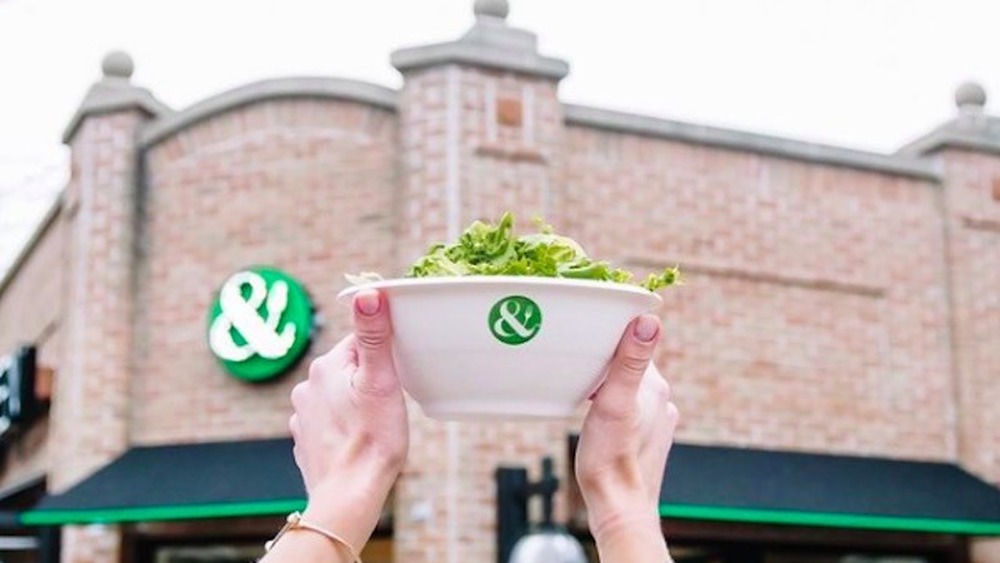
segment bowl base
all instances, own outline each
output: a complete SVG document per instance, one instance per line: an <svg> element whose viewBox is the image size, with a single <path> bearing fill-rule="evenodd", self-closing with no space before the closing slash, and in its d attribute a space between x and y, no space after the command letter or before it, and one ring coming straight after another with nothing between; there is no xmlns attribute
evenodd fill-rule
<svg viewBox="0 0 1000 563"><path fill-rule="evenodd" d="M575 405L517 401L508 403L496 402L441 402L420 404L425 415L436 420L447 421L480 421L485 420L494 421L507 419L512 420L519 420L566 418L573 417L576 411Z"/></svg>

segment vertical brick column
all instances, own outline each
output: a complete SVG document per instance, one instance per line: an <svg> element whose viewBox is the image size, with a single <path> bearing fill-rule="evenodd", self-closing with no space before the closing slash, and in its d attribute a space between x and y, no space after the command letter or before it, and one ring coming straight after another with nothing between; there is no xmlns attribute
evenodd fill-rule
<svg viewBox="0 0 1000 563"><path fill-rule="evenodd" d="M953 349L955 368L955 392L958 409L957 438L960 461L963 466L996 486L1000 486L1000 388L1000 304L995 297L1000 289L1000 194L995 194L994 185L1000 185L1000 158L993 154L948 150L941 154L946 176L945 194L949 238L951 298L953 326ZM973 543L973 562L1000 561L1000 540L981 540Z"/></svg>
<svg viewBox="0 0 1000 563"><path fill-rule="evenodd" d="M566 63L539 55L534 34L506 26L506 2L476 2L476 25L458 41L394 52L393 63L405 75L399 106L402 170L402 231L398 233L400 266L402 270L432 242L454 239L466 225L477 219L496 220L506 210L515 212L523 229L535 215L558 221L559 180L564 118L556 89L568 70ZM489 562L495 560L495 525L494 470L500 466L528 466L534 472L542 455L554 455L563 471L568 422L479 422L445 423L424 418L413 404L410 462L398 487L395 527L397 560L415 563Z"/></svg>
<svg viewBox="0 0 1000 563"><path fill-rule="evenodd" d="M63 138L72 149L72 177L66 193L67 225L66 335L62 365L55 391L59 396L52 413L54 442L50 487L55 493L67 489L122 453L128 447L128 401L131 372L132 295L138 198L137 143L138 129L148 118L163 109L147 92L129 84L133 63L125 53L112 53L103 60L104 78L92 87ZM66 527L61 560L67 563L95 563L117 560L120 538L116 528L98 526L82 528Z"/></svg>
<svg viewBox="0 0 1000 563"><path fill-rule="evenodd" d="M957 371L956 391L959 408L958 433L959 454L964 466L995 484L1000 484L1000 412L995 406L1000 403L1000 356L997 352L1000 341L1000 303L994 298L1000 286L1000 197L993 196L993 184L1000 184L1000 158L990 154L948 150L942 154L946 172L945 198L947 202L954 333L953 337Z"/></svg>
<svg viewBox="0 0 1000 563"><path fill-rule="evenodd" d="M957 407L956 434L958 460L962 466L995 485L1000 486L1000 380L1000 304L997 298L1000 286L1000 156L1000 142L995 135L998 118L985 113L986 93L979 84L965 83L956 90L955 99L959 114L953 119L910 145L909 150L933 156L938 159L944 174L944 183L940 206L945 214L949 271L948 279L951 316L951 341L953 376L953 399ZM973 541L972 560L977 563L1000 561L1000 540Z"/></svg>

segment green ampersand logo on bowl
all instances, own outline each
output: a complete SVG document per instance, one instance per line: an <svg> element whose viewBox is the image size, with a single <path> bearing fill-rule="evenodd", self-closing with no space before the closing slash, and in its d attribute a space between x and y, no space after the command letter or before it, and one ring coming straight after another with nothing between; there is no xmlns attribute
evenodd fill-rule
<svg viewBox="0 0 1000 563"><path fill-rule="evenodd" d="M235 273L223 284L211 309L208 331L209 348L227 371L237 378L248 381L261 381L273 378L288 370L306 352L313 327L313 308L307 292L298 281L280 270L266 267L255 267Z"/></svg>
<svg viewBox="0 0 1000 563"><path fill-rule="evenodd" d="M519 295L512 295L499 300L491 309L489 315L489 327L491 332L499 341L509 345L521 345L533 339L540 330L542 322L542 312L536 303L527 297Z"/></svg>

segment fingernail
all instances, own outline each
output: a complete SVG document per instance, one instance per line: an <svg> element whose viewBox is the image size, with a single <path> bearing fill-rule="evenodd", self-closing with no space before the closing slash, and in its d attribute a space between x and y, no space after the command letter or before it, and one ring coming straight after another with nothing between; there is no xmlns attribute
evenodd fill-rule
<svg viewBox="0 0 1000 563"><path fill-rule="evenodd" d="M378 293L373 291L364 291L366 292L359 293L356 299L356 306L359 312L365 315L370 316L376 314L379 310L381 301Z"/></svg>
<svg viewBox="0 0 1000 563"><path fill-rule="evenodd" d="M642 315L634 326L634 335L642 342L651 342L656 335L658 328L658 324L655 318L648 315Z"/></svg>

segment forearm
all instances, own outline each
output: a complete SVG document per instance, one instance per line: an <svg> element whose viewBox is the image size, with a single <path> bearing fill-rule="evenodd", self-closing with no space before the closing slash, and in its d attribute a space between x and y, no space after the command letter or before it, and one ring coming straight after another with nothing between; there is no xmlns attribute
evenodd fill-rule
<svg viewBox="0 0 1000 563"><path fill-rule="evenodd" d="M596 528L592 528L601 563L672 563L669 552L657 518L646 515L628 516L605 522Z"/></svg>

